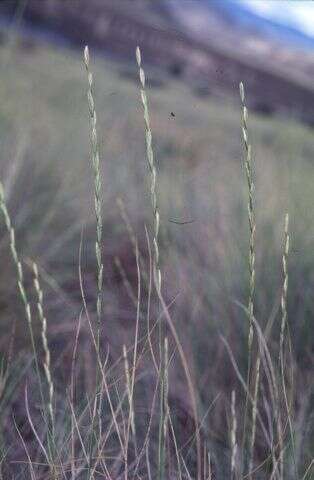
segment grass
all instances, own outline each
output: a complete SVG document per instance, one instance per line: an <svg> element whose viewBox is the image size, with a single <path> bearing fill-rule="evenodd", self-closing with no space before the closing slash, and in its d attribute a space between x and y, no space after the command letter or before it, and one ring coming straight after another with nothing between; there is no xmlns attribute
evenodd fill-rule
<svg viewBox="0 0 314 480"><path fill-rule="evenodd" d="M85 55L89 83L86 89L83 61L77 53L40 46L25 54L16 44L9 57L4 46L0 52L7 61L0 83L0 173L5 187L1 205L5 220L2 224L0 242L3 261L0 286L2 361L0 398L2 478L58 479L206 478L310 479L313 444L312 318L314 310L312 290L314 266L313 172L314 144L311 130L290 120L249 116L250 141L254 157L254 191L249 150L241 151L241 110L235 90L234 105L215 98L199 99L184 85L164 77L164 88L150 88L149 76L135 83L120 75L120 65L98 58L91 62L96 85L91 95L90 59ZM252 368L247 369L249 324L254 332L250 353ZM33 353L25 329L25 311L33 333ZM98 346L97 331L101 323L103 349ZM92 133L92 173L88 134ZM249 230L247 226L247 186L249 190ZM87 88L92 130L88 128ZM33 357L38 358L38 373L33 371ZM21 292L16 289L16 266ZM246 133L247 111L243 112ZM162 337L157 331L163 322ZM289 211L290 226L284 216ZM143 108L146 124L143 134ZM105 292L101 309L99 298Z"/></svg>

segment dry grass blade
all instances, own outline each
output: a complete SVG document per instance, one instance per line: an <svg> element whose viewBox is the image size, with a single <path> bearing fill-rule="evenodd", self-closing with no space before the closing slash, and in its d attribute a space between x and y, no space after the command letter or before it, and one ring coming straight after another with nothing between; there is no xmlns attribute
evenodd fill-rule
<svg viewBox="0 0 314 480"><path fill-rule="evenodd" d="M126 382L127 393L128 397L129 407L130 423L133 436L135 434L134 410L131 388L131 382L129 364L127 354L127 350L125 344L123 346L123 353L124 363Z"/></svg>
<svg viewBox="0 0 314 480"><path fill-rule="evenodd" d="M314 458L310 463L303 476L301 480L306 480L308 475L310 474L308 473L311 473L312 468L314 465Z"/></svg>
<svg viewBox="0 0 314 480"><path fill-rule="evenodd" d="M45 448L39 435L37 432L33 423L29 408L28 396L27 385L25 388L25 404L27 416L31 429L46 459L48 466L50 463L50 459L46 449Z"/></svg>
<svg viewBox="0 0 314 480"><path fill-rule="evenodd" d="M137 243L136 245L136 255L137 277L138 286L137 295L137 307L136 320L135 333L134 346L133 357L132 374L130 379L129 377L128 370L127 356L125 351L125 357L126 367L125 365L127 380L127 387L129 399L129 413L127 431L125 446L125 480L127 480L128 476L128 448L130 432L130 428L132 430L135 447L135 451L137 452L136 437L135 425L134 420L134 402L133 402L135 383L136 367L138 352L139 328L140 311L141 295L141 275L139 261L139 253Z"/></svg>
<svg viewBox="0 0 314 480"><path fill-rule="evenodd" d="M195 391L189 368L187 360L184 351L180 342L179 337L173 322L168 310L167 306L161 294L160 293L159 298L163 313L165 317L176 345L180 358L186 379L192 407L194 418L195 426L196 448L197 470L197 479L200 480L201 478L202 461L201 444L201 440L198 425L199 425L197 404Z"/></svg>
<svg viewBox="0 0 314 480"><path fill-rule="evenodd" d="M27 446L22 435L18 426L16 423L16 421L14 415L13 416L13 420L15 428L18 434L21 441L26 454L29 466L31 480L36 480L34 469L29 451Z"/></svg>

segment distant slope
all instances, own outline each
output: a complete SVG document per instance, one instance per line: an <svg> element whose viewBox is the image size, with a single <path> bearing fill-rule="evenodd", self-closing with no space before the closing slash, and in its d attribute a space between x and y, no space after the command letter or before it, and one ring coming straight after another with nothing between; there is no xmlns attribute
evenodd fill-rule
<svg viewBox="0 0 314 480"><path fill-rule="evenodd" d="M250 101L250 108L269 115L275 113L296 117L310 124L314 124L314 88L312 80L314 68L313 55L292 50L256 35L256 32L241 28L233 22L230 16L223 15L214 2L205 9L200 2L186 3L183 9L177 2L168 1L151 4L139 0L127 1L98 0L67 2L60 0L28 0L24 15L25 20L34 27L53 32L66 38L75 45L81 47L86 43L109 55L133 61L135 46L141 45L146 61L164 69L179 77L199 92L217 97L232 95L241 80L245 79ZM0 12L12 14L15 1L4 1L0 7ZM196 30L191 22L192 17L200 20L195 22Z"/></svg>

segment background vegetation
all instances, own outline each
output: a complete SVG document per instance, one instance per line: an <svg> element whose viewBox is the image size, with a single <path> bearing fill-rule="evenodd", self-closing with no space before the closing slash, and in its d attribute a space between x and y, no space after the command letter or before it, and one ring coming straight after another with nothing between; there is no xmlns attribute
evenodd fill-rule
<svg viewBox="0 0 314 480"><path fill-rule="evenodd" d="M158 458L158 431L160 424L158 399L154 405L156 374L147 343L147 300L152 292L151 324L158 318L158 300L149 286L149 247L144 227L151 233L150 176L145 153L143 117L135 65L120 65L104 59L92 57L103 185L103 361L108 350L108 390L104 386L103 412L97 425L109 432L104 451L100 451L100 434L93 434L94 373L97 362L81 297L79 265L84 285L84 298L93 323L95 318L96 262L94 256L93 176L90 161L87 84L82 57L75 51L40 46L30 47L19 42L1 46L0 171L7 205L16 231L16 243L25 274L32 310L40 367L46 355L41 346L41 323L36 313L36 292L32 284L32 260L38 263L53 371L55 423L54 430L42 412L24 310L16 284L15 267L10 256L10 241L3 221L1 227L1 264L0 272L1 340L3 369L0 408L2 430L2 478L156 478L162 474ZM247 305L249 228L247 219L247 186L243 164L241 111L236 90L233 103L197 97L187 86L147 67L147 83L156 165L158 171L157 191L160 211L160 266L162 271L163 297L185 353L199 413L202 456L205 448L210 453L213 479L230 477L230 434L235 416L231 413L231 392L236 391L236 418L238 419L236 469L231 474L241 479L241 440L245 395L222 339L227 339L239 369L245 378L247 369L247 316L240 304ZM291 356L287 347L286 369L291 410L287 416L284 399L279 401L285 420L289 417L293 425L293 443L286 423L284 430L284 477L275 468L262 432L257 428L253 478L312 478L308 469L313 451L313 171L314 143L312 129L288 120L249 115L249 136L253 151L254 194L256 199L256 271L255 317L264 332L268 332L266 344L277 366L281 311L284 217L287 211L290 217L291 248L289 257L288 324L287 345L291 342ZM206 478L208 468L197 469L193 412L177 344L165 326L169 338L168 400L172 421L168 424L164 478ZM124 343L128 350L131 380L135 328L138 320L140 338L133 396L138 445L133 430L127 474L117 430L125 433L131 408L122 356ZM277 412L270 413L271 394L266 372L261 373L260 414L276 438ZM75 403L71 396L71 364L75 345L77 358ZM149 457L139 456L149 424ZM40 447L30 421L31 418L44 445L47 456ZM142 283L139 312L137 264ZM117 426L112 427L112 408L117 411ZM176 442L172 438L170 423L176 431ZM32 469L27 464L27 451L32 459ZM135 240L138 242L139 256L136 262ZM275 437L274 456L279 455ZM74 341L80 323L80 336Z"/></svg>

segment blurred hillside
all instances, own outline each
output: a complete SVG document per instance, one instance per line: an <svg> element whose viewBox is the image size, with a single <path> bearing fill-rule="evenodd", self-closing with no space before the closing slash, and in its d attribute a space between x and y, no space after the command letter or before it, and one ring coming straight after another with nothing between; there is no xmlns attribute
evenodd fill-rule
<svg viewBox="0 0 314 480"><path fill-rule="evenodd" d="M1 3L0 14L12 17L19 7L26 24L39 32L46 31L60 36L73 44L81 47L87 43L102 53L124 60L133 60L135 47L139 44L147 61L167 71L186 82L198 94L203 96L210 95L217 98L232 96L240 81L245 79L250 108L258 112L269 115L276 113L285 116L293 116L310 124L314 124L314 89L312 78L314 67L314 54L310 51L304 51L266 36L247 26L237 23L229 11L221 8L222 2L210 2L205 8L201 1L181 3L174 1L165 1L149 2L142 0L91 0L87 2L83 0L66 1L62 0L25 0L21 3L11 0L6 0Z"/></svg>

